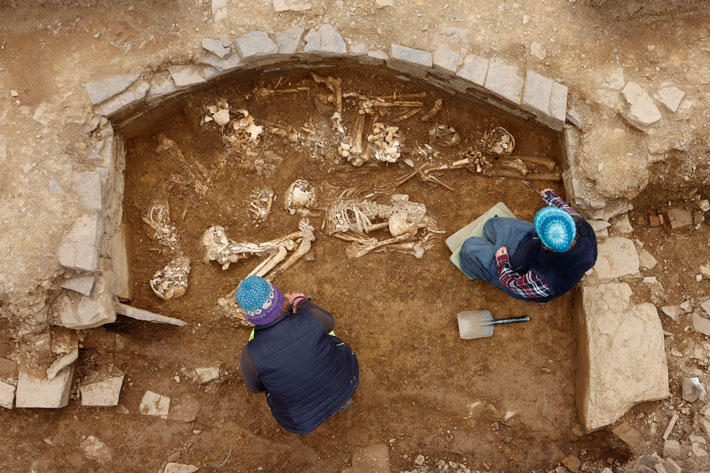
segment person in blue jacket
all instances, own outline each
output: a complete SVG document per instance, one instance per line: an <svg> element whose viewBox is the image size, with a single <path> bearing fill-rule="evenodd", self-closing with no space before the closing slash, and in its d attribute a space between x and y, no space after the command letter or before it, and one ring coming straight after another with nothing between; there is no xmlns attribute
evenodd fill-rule
<svg viewBox="0 0 710 473"><path fill-rule="evenodd" d="M345 410L353 404L351 398L359 383L359 368L357 358L349 346L333 333L334 319L332 315L312 302L302 294L283 294L263 278L253 275L244 279L237 288L236 300L248 320L255 325L249 341L242 351L240 363L246 387L253 393L266 392L266 399L274 417L283 428L292 433L307 434L315 429L334 413Z"/></svg>
<svg viewBox="0 0 710 473"><path fill-rule="evenodd" d="M539 194L547 206L538 211L532 223L512 218L492 218L484 224L484 237L469 237L461 247L461 270L472 279L481 279L517 299L545 303L569 292L595 263L597 258L597 245L595 232L589 224L551 189L545 189Z"/></svg>

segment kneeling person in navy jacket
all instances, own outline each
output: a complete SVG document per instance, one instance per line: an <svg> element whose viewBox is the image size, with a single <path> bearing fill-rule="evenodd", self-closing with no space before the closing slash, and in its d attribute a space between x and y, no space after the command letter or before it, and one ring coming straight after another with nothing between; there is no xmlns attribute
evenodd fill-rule
<svg viewBox="0 0 710 473"><path fill-rule="evenodd" d="M352 405L351 397L357 387L359 379L359 369L356 356L346 343L333 334L334 319L331 314L310 301L302 294L282 294L278 289L262 278L252 275L241 281L236 293L236 300L248 319L255 327L248 343L242 351L240 363L246 386L253 393L265 391L268 404L274 417L283 428L292 433L306 434L312 431L334 413L344 410Z"/></svg>

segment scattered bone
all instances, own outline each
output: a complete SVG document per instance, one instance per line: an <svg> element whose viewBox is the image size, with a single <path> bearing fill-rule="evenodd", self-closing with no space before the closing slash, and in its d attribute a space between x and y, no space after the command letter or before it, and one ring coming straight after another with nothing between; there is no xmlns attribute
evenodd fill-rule
<svg viewBox="0 0 710 473"><path fill-rule="evenodd" d="M252 215L255 227L259 227L268 217L270 214L274 198L274 191L269 187L262 187L264 188L254 190L251 194L248 210Z"/></svg>
<svg viewBox="0 0 710 473"><path fill-rule="evenodd" d="M218 126L223 126L229 123L230 119L229 110L227 109L223 109L213 114L212 117L216 124L220 125Z"/></svg>
<svg viewBox="0 0 710 473"><path fill-rule="evenodd" d="M509 157L512 159L516 159L536 165L544 167L550 171L554 169L556 162L549 158L539 157L535 156L519 155ZM504 159L499 162L504 163Z"/></svg>
<svg viewBox="0 0 710 473"><path fill-rule="evenodd" d="M485 132L482 141L485 151L488 153L500 156L505 155L510 155L513 151L515 147L515 138L507 130L501 127L497 127L489 131Z"/></svg>
<svg viewBox="0 0 710 473"><path fill-rule="evenodd" d="M440 233L434 219L426 215L426 206L420 203L410 202L407 194L396 194L391 196L389 204L379 204L369 200L347 200L335 205L328 209L324 223L327 233L336 237L353 243L346 251L349 257L354 258L359 257L378 248L397 243L402 243L408 240L419 241L422 249L411 254L422 254L423 250L431 247L429 241L433 233ZM387 227L392 238L380 241L376 238L369 238L364 235ZM420 229L424 229L423 235L416 237Z"/></svg>
<svg viewBox="0 0 710 473"><path fill-rule="evenodd" d="M526 180L556 181L560 181L562 179L560 173L556 173L530 173L525 176ZM505 177L518 178L522 177L521 174L515 171L503 169L491 169L487 174L488 176L493 177Z"/></svg>
<svg viewBox="0 0 710 473"><path fill-rule="evenodd" d="M529 170L523 161L519 159L506 159L504 160L499 160L500 165L514 170L525 176L529 175Z"/></svg>
<svg viewBox="0 0 710 473"><path fill-rule="evenodd" d="M150 287L157 296L163 300L169 300L174 298L178 298L184 295L188 287L188 278L191 267L190 260L185 256L181 256L172 260L162 269L156 272L150 282Z"/></svg>
<svg viewBox="0 0 710 473"><path fill-rule="evenodd" d="M429 131L429 135L432 139L433 142L447 148L455 146L461 142L460 136L452 126L448 125L439 125L434 127Z"/></svg>
<svg viewBox="0 0 710 473"><path fill-rule="evenodd" d="M308 209L312 207L316 200L315 190L311 184L306 180L302 179L298 179L292 183L286 193L284 201L284 208L292 215L298 211Z"/></svg>
<svg viewBox="0 0 710 473"><path fill-rule="evenodd" d="M304 92L308 92L311 90L307 87L300 87L285 89L279 89L263 87L255 89L255 96L260 99L265 99L275 95L282 95L298 93Z"/></svg>
<svg viewBox="0 0 710 473"><path fill-rule="evenodd" d="M311 74L316 83L324 84L332 93L332 98L329 96L329 102L335 104L335 111L331 118L334 122L335 128L340 134L346 134L342 122L342 78L334 78L331 76L324 78L312 72Z"/></svg>
<svg viewBox="0 0 710 473"><path fill-rule="evenodd" d="M470 160L470 170L478 173L482 173L487 171L493 164L480 152L470 147L463 155L465 159Z"/></svg>
<svg viewBox="0 0 710 473"><path fill-rule="evenodd" d="M367 141L375 147L375 159L382 162L393 163L397 161L401 154L401 145L399 128L394 126L387 126L380 122L376 122L373 126L372 134L368 136Z"/></svg>
<svg viewBox="0 0 710 473"><path fill-rule="evenodd" d="M402 121L406 120L421 112L422 108L418 108L405 112L399 116L391 120L393 122L398 123Z"/></svg>
<svg viewBox="0 0 710 473"><path fill-rule="evenodd" d="M168 204L154 201L146 216L141 219L155 231L153 238L158 240L162 244L172 250L179 250L180 246L177 238L176 229L170 220L170 212Z"/></svg>
<svg viewBox="0 0 710 473"><path fill-rule="evenodd" d="M446 164L438 166L432 166L428 167L426 163L417 169L403 176L396 181L395 187L398 187L417 175L425 182L432 182L441 186L449 190L454 191L454 189L437 178L433 173L439 171L460 169L464 168L479 173L485 170L484 165L489 166L486 159L478 152L470 150L464 154L470 157L456 161L450 164Z"/></svg>
<svg viewBox="0 0 710 473"><path fill-rule="evenodd" d="M184 184L193 184L196 192L203 195L207 193L213 176L213 172L209 172L198 160L188 161L178 146L176 142L161 133L158 136L159 145L155 148L157 152L171 151L185 167L189 177L189 181Z"/></svg>
<svg viewBox="0 0 710 473"><path fill-rule="evenodd" d="M442 99L437 99L434 104L431 110L421 117L420 120L423 122L427 122L431 120L435 115L439 113L442 108L443 103Z"/></svg>
<svg viewBox="0 0 710 473"><path fill-rule="evenodd" d="M227 237L223 227L219 226L212 226L203 233L202 243L206 251L206 261L216 261L221 264L223 270L228 269L231 264L254 255L267 256L267 263L282 253L279 248L285 248L287 252L295 249L297 240L306 237L310 238L311 234L302 229L311 228L306 218L299 223L299 231L274 240L262 243L236 242ZM263 263L257 266L258 271L253 273L263 277L269 271L264 271Z"/></svg>
<svg viewBox="0 0 710 473"><path fill-rule="evenodd" d="M244 109L239 109L235 111L243 115L241 118L233 120L232 126L236 133L246 137L253 143L258 143L260 138L263 133L263 126L259 126L255 124L254 117L250 115L248 111Z"/></svg>

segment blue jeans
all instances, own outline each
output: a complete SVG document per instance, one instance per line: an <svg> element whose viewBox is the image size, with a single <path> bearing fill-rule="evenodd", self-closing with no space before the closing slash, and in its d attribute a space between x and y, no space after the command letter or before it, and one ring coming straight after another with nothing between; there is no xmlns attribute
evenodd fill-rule
<svg viewBox="0 0 710 473"><path fill-rule="evenodd" d="M484 226L484 238L474 237L469 238L464 242L460 252L461 268L465 274L474 280L478 279L483 280L511 295L511 292L499 281L495 253L501 246L506 246L508 253L512 255L520 242L530 230L534 230L534 225L528 222L513 218L495 217L486 222Z"/></svg>

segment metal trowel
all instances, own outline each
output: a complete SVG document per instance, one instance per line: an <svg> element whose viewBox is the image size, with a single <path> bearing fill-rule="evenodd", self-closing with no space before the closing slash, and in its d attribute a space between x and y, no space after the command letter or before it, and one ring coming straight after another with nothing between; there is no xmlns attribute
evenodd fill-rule
<svg viewBox="0 0 710 473"><path fill-rule="evenodd" d="M474 311L468 311L460 312L457 317L460 336L461 339L472 339L489 337L493 335L495 325L522 322L527 322L530 320L529 316L505 319L494 320L490 311L484 310L476 310Z"/></svg>

